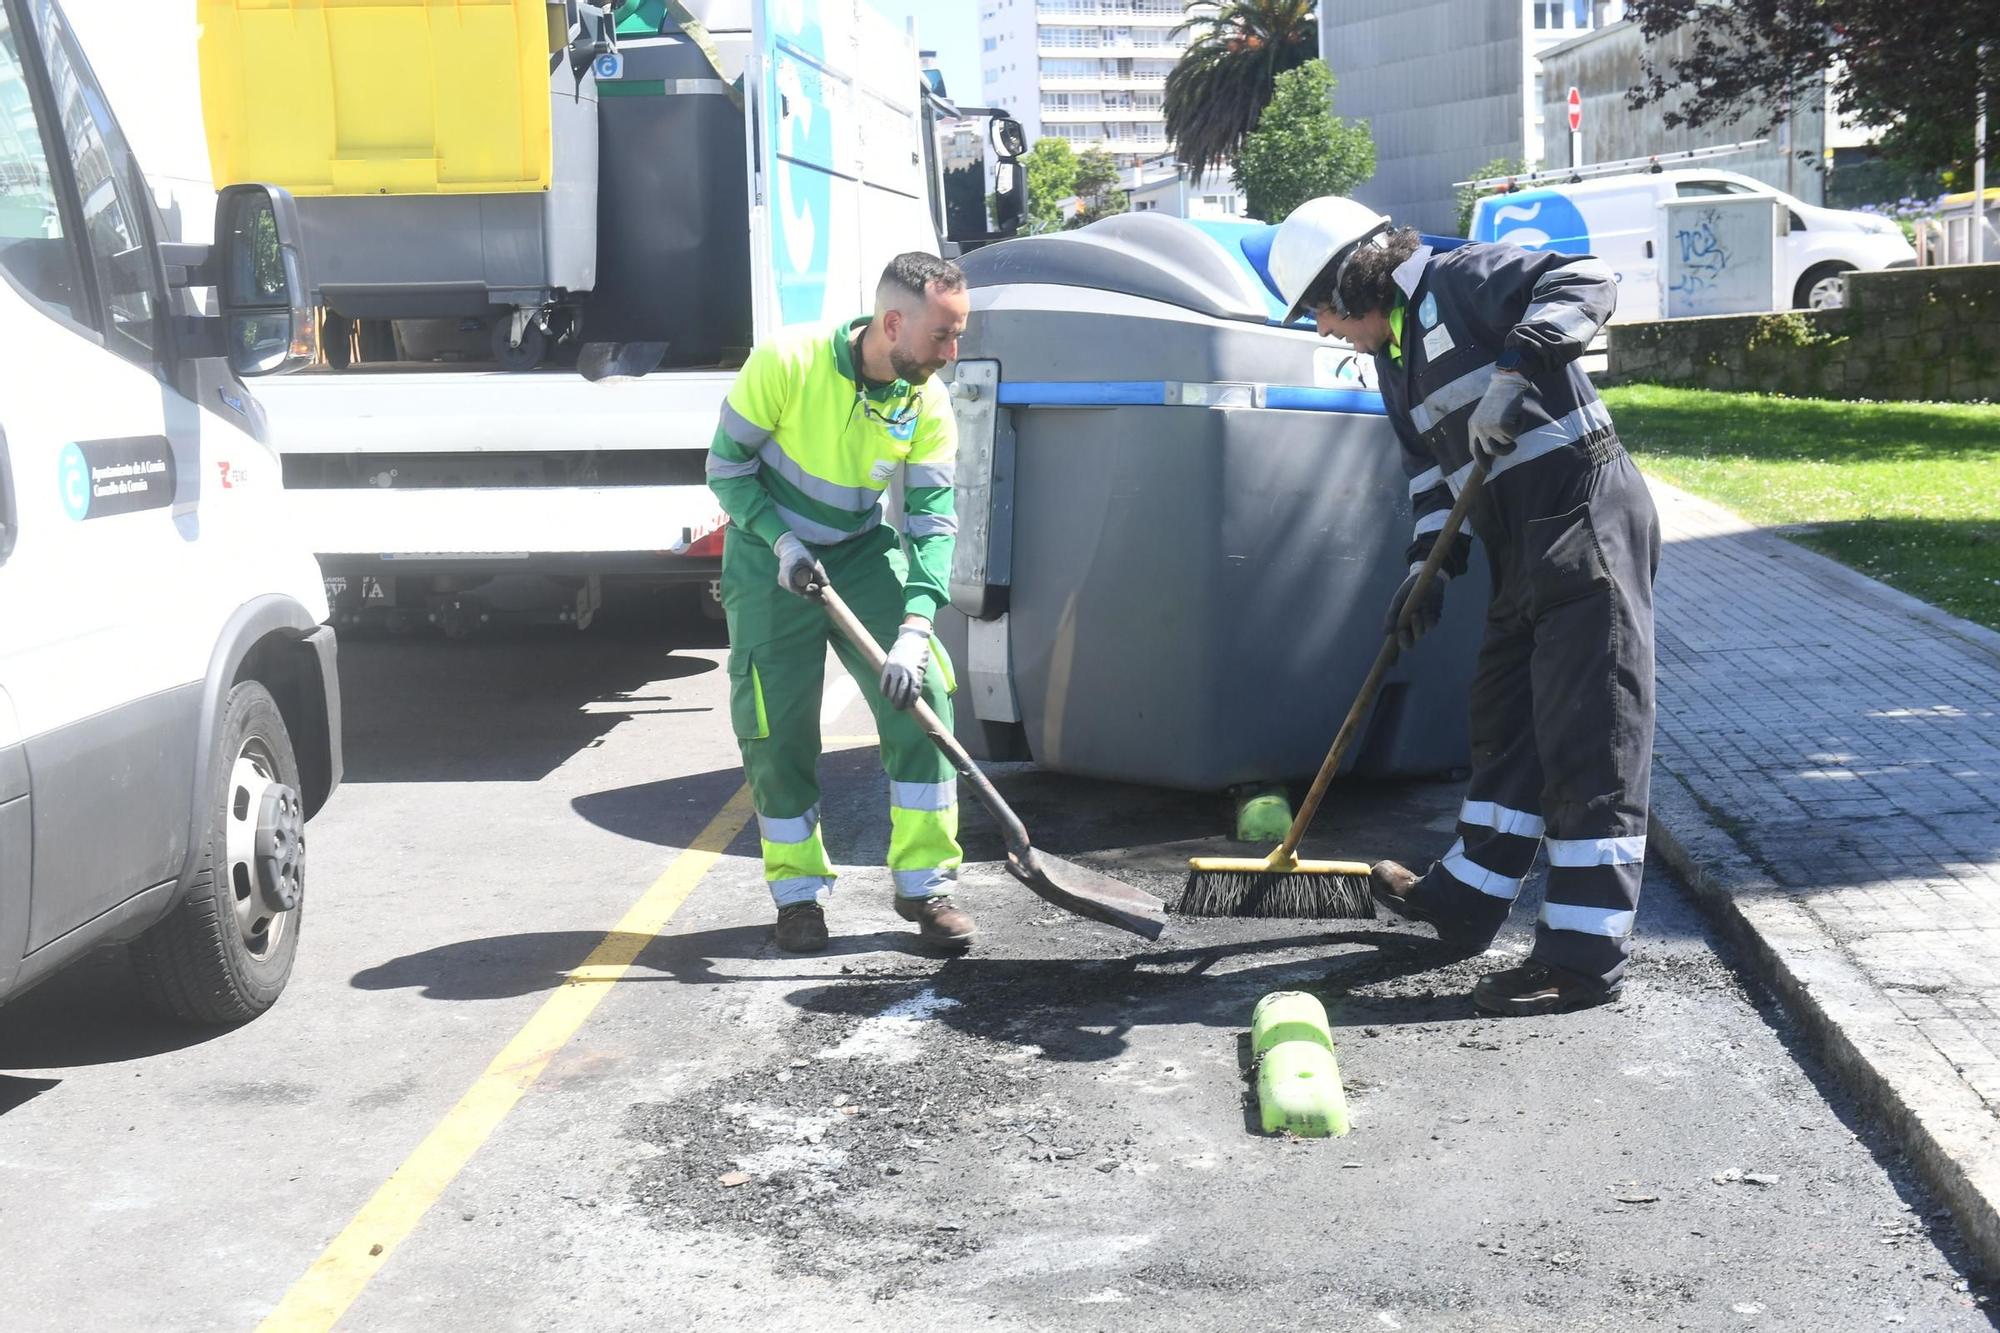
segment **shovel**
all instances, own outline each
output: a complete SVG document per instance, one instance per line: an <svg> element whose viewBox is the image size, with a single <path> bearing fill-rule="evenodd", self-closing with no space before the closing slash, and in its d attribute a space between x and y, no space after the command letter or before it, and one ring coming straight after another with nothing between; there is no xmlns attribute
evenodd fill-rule
<svg viewBox="0 0 2000 1333"><path fill-rule="evenodd" d="M1071 913L1131 932L1150 940L1159 938L1166 924L1164 903L1153 895L1073 863L1035 850L1021 821L921 696L909 711L999 824L1005 842L1007 871L1039 897ZM888 656L834 590L822 582L817 593L837 631L859 651L879 676Z"/></svg>

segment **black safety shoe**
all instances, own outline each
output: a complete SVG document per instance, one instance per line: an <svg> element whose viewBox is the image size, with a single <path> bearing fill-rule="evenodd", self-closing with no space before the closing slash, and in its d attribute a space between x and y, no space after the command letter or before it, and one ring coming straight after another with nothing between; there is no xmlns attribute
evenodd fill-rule
<svg viewBox="0 0 2000 1333"><path fill-rule="evenodd" d="M898 895L895 900L895 909L901 919L918 923L920 938L953 948L963 948L970 944L976 930L970 915L955 906L948 895L937 895L920 898L909 898Z"/></svg>
<svg viewBox="0 0 2000 1333"><path fill-rule="evenodd" d="M780 909L776 926L776 942L782 950L795 953L811 953L824 949L828 942L828 932L823 911L818 901L789 904Z"/></svg>
<svg viewBox="0 0 2000 1333"><path fill-rule="evenodd" d="M1533 1015L1571 1011L1616 1001L1621 994L1621 987L1605 987L1594 981L1532 961L1486 975L1473 988L1473 1001L1480 1010L1497 1015Z"/></svg>
<svg viewBox="0 0 2000 1333"><path fill-rule="evenodd" d="M1462 926L1444 921L1412 900L1411 895L1420 877L1399 863L1385 860L1377 863L1370 870L1371 893L1376 903L1398 918L1431 926L1440 942L1457 952L1475 954L1484 951L1492 941L1490 936L1467 932Z"/></svg>

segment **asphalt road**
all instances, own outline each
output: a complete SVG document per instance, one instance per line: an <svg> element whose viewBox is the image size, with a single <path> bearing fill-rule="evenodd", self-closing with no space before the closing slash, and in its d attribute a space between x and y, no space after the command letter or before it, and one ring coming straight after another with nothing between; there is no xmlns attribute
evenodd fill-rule
<svg viewBox="0 0 2000 1333"><path fill-rule="evenodd" d="M1476 1018L1464 992L1493 959L1447 964L1415 934L1379 922L1180 921L1153 946L1057 914L999 873L991 828L969 811L965 896L986 932L969 956L933 956L891 914L884 872L856 868L832 906L835 948L805 960L777 954L739 790L720 651L597 635L347 644L348 784L314 826L302 959L282 1004L245 1029L215 1035L160 1026L141 1014L116 957L95 959L0 1012L0 1325L10 1329L356 1328L374 1330L625 1328L871 1329L1968 1329L1990 1324L1949 1223L1717 946L1687 898L1663 873L1648 877L1641 960L1618 1007L1533 1021ZM1228 816L1221 803L1008 769L1001 778L1044 847L1168 893ZM1255 1134L1242 1053L1253 1002L1280 987L1313 990L1331 1009L1356 1129L1342 1141L1288 1141ZM1456 788L1416 784L1334 792L1318 853L1420 860L1448 839ZM886 792L854 694L832 694L825 822L836 861L867 868L886 843Z"/></svg>

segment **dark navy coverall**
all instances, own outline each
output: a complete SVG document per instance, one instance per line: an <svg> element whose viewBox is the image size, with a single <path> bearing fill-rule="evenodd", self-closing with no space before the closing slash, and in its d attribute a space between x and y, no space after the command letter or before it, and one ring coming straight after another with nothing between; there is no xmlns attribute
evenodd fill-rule
<svg viewBox="0 0 2000 1333"><path fill-rule="evenodd" d="M1402 443L1416 525L1409 560L1424 560L1472 464L1467 421L1509 348L1531 383L1516 448L1498 459L1468 521L1488 551L1493 591L1471 695L1472 774L1454 845L1412 892L1451 938L1482 944L1498 933L1545 838L1550 868L1532 958L1610 989L1619 985L1626 965L1643 870L1654 715L1653 583L1661 540L1650 494L1577 358L1613 312L1617 286L1607 266L1593 258L1527 251L1511 245L1474 243L1442 254L1422 247L1394 275L1404 300L1399 361L1385 347L1376 364L1387 413ZM1463 574L1470 540L1461 533L1444 569Z"/></svg>

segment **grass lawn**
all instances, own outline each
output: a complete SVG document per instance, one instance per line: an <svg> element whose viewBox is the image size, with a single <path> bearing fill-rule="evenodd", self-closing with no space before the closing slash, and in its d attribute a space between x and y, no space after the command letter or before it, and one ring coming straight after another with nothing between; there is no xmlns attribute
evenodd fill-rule
<svg viewBox="0 0 2000 1333"><path fill-rule="evenodd" d="M2000 629L2000 405L1838 402L1633 385L1604 391L1623 443L1648 472L1926 601L1989 627Z"/></svg>

